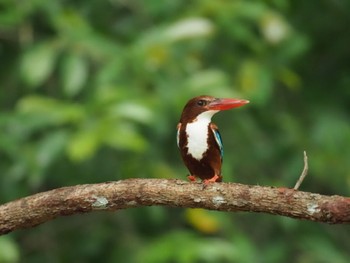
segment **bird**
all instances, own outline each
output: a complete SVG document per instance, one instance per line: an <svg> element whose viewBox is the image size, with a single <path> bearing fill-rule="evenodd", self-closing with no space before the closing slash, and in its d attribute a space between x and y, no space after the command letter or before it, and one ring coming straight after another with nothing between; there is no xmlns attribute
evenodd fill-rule
<svg viewBox="0 0 350 263"><path fill-rule="evenodd" d="M187 178L193 183L198 177L206 186L210 183L218 182L222 181L221 169L223 158L223 142L219 131L217 125L211 122L212 116L220 111L239 107L249 103L249 100L228 98L216 98L212 96L204 95L190 99L184 107L177 128L177 144L183 161L190 173Z"/></svg>

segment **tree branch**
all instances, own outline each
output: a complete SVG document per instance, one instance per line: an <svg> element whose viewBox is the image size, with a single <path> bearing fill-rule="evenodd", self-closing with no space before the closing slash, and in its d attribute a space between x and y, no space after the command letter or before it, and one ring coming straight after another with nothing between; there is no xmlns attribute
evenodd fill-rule
<svg viewBox="0 0 350 263"><path fill-rule="evenodd" d="M300 177L299 178L293 189L296 190L298 190L300 186L305 178L308 172L308 158L305 150L304 153L304 167Z"/></svg>
<svg viewBox="0 0 350 263"><path fill-rule="evenodd" d="M189 183L181 180L153 179L128 179L115 182L109 182L97 184L71 186L40 193L7 203L0 206L0 235L8 233L18 229L33 227L53 219L57 217L100 210L112 211L134 207L158 205L164 206L190 208L203 208L213 210L232 212L240 211L259 212L328 223L338 224L350 222L350 198L339 196L328 196L293 190L294 189L243 185L235 183L213 183L204 188L201 183Z"/></svg>

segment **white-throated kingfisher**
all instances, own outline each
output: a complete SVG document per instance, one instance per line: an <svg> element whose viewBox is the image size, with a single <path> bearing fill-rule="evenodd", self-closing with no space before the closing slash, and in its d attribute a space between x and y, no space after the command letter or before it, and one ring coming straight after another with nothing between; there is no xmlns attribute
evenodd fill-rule
<svg viewBox="0 0 350 263"><path fill-rule="evenodd" d="M194 181L199 178L206 184L213 182L222 182L221 168L223 157L223 146L221 137L217 126L211 122L211 119L214 114L222 110L226 110L242 106L250 102L248 100L225 98L217 98L210 96L198 96L188 101L184 108L179 122L177 126L177 142L182 158L190 173L188 177L189 181Z"/></svg>

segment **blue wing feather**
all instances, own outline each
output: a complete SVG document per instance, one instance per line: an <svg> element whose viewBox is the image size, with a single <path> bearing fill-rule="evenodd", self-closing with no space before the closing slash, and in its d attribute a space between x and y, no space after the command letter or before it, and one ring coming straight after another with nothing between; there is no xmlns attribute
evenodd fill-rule
<svg viewBox="0 0 350 263"><path fill-rule="evenodd" d="M211 127L211 129L213 133L218 146L220 150L221 158L223 158L224 153L222 140L219 130L215 127Z"/></svg>

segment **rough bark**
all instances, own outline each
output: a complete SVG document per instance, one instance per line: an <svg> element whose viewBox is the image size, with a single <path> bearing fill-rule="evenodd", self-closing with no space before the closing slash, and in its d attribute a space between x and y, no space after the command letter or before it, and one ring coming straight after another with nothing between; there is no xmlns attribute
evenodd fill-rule
<svg viewBox="0 0 350 263"><path fill-rule="evenodd" d="M205 187L200 183L190 183L180 180L154 179L128 179L121 181L81 185L60 188L30 196L7 203L0 206L0 235L8 233L18 229L33 227L53 219L59 216L66 216L79 213L85 213L97 210L112 211L134 207L158 205L162 206L192 208L202 208L221 211L232 212L240 211L259 212L334 224L350 223L350 198L339 196L329 196L299 191L291 189L244 185L235 183L214 183Z"/></svg>

